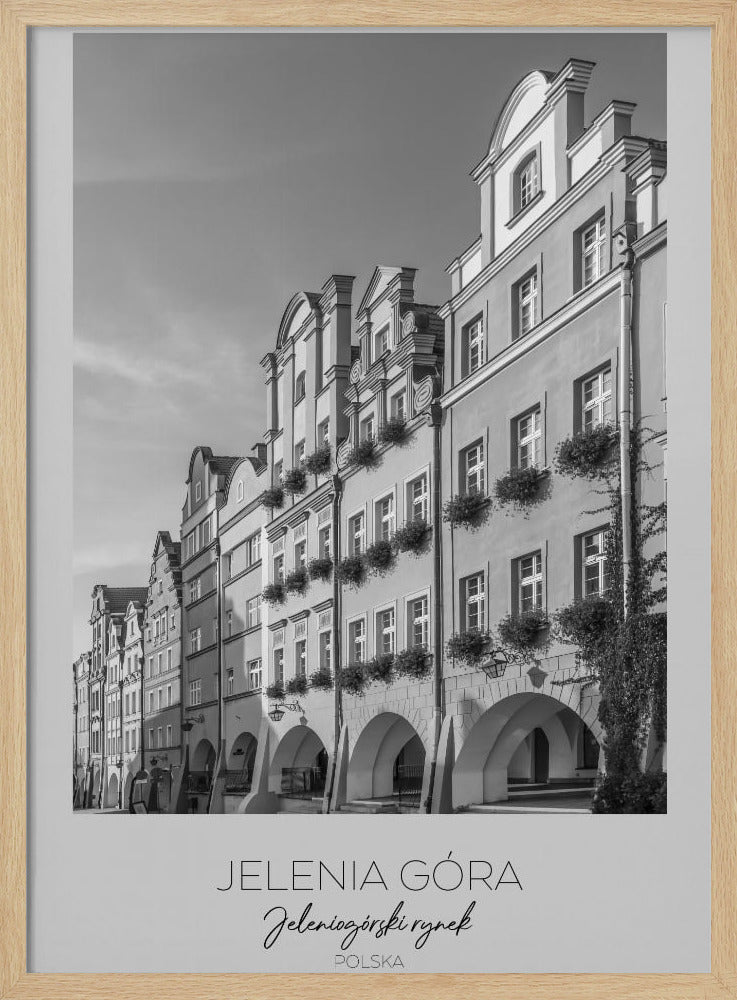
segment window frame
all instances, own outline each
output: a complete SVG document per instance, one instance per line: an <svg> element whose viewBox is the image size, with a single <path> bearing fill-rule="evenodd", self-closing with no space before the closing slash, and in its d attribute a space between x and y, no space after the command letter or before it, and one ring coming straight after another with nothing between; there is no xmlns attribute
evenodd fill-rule
<svg viewBox="0 0 737 1000"><path fill-rule="evenodd" d="M535 468L542 469L545 463L543 425L543 409L539 402L513 419L513 438L512 463L513 467L519 469ZM536 418L537 428L522 438L521 430L522 422L532 418ZM522 447L527 447L532 443L534 461L528 462L523 459L522 452Z"/></svg>
<svg viewBox="0 0 737 1000"><path fill-rule="evenodd" d="M423 648L427 651L430 646L430 595L428 590L411 595L405 598L405 640L407 649L414 649ZM419 618L414 615L414 610L411 614L409 609L420 602L424 602L424 612ZM419 621L423 632L424 640L421 644L414 641L415 637L414 632Z"/></svg>
<svg viewBox="0 0 737 1000"><path fill-rule="evenodd" d="M304 368L296 374L294 386L294 401L295 405L305 399L306 395L306 370Z"/></svg>
<svg viewBox="0 0 737 1000"><path fill-rule="evenodd" d="M487 598L486 575L484 569L460 579L460 607L461 615L460 630L464 633L472 631L486 632L487 615ZM475 623L474 625L470 612L472 603L476 607ZM473 584L477 585L475 593L470 593Z"/></svg>
<svg viewBox="0 0 737 1000"><path fill-rule="evenodd" d="M486 487L486 443L484 438L480 437L460 450L460 465L462 488L461 492L466 495L476 494L485 495ZM472 451L479 449L480 459L473 467L476 483L470 489L470 476L469 459Z"/></svg>

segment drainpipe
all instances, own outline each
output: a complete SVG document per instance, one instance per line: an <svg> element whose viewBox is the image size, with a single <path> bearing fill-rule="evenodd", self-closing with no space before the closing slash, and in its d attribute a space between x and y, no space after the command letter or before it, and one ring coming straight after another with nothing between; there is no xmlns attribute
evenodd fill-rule
<svg viewBox="0 0 737 1000"><path fill-rule="evenodd" d="M331 642L331 649L333 664L334 688L334 750L325 795L327 806L326 812L330 812L330 804L337 771L337 758L343 721L342 704L342 694L340 682L340 634L342 615L342 601L341 586L337 572L337 567L340 557L340 519L343 485L340 477L336 472L332 477L333 490L332 511L332 527L333 589L333 608Z"/></svg>
<svg viewBox="0 0 737 1000"><path fill-rule="evenodd" d="M217 595L216 599L217 603L217 662L218 666L217 677L218 719L218 751L213 771L207 809L208 814L210 813L216 784L219 779L224 759L224 708L222 674L223 665L222 660L222 625L221 554L220 540L218 536L215 546L215 564Z"/></svg>
<svg viewBox="0 0 737 1000"><path fill-rule="evenodd" d="M433 480L432 503L433 539L433 654L434 676L433 741L428 797L426 803L426 812L430 813L435 790L435 782L438 750L443 716L443 678L442 665L443 661L442 620L442 543L440 530L442 510L441 467L441 429L442 409L438 402L433 402L429 409L428 420L433 432Z"/></svg>
<svg viewBox="0 0 737 1000"><path fill-rule="evenodd" d="M633 493L630 458L630 447L632 412L631 385L631 348L634 251L626 245L623 251L624 256L620 286L620 328L619 387L620 482L622 529L622 563L624 614L626 618L629 607L629 575L632 557L632 529L631 518Z"/></svg>

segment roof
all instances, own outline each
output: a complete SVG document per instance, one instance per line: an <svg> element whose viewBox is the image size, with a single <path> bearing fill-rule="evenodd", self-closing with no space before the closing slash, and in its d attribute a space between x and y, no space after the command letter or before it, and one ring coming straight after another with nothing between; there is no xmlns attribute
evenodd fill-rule
<svg viewBox="0 0 737 1000"><path fill-rule="evenodd" d="M223 456L215 456L209 460L210 467L215 474L227 476L232 467L238 462L241 461L241 457Z"/></svg>
<svg viewBox="0 0 737 1000"><path fill-rule="evenodd" d="M141 604L145 603L148 591L147 587L120 588L110 587L105 587L105 600L107 609L111 614L121 613L125 614L130 601Z"/></svg>

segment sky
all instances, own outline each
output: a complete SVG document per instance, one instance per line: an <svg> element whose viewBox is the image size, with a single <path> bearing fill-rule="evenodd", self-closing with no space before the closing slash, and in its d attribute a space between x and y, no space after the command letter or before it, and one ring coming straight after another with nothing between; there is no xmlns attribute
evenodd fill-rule
<svg viewBox="0 0 737 1000"><path fill-rule="evenodd" d="M496 117L515 84L532 69L557 70L572 56L597 62L585 101L587 122L612 98L637 102L632 131L641 135L666 138L666 50L664 34L566 33L99 33L76 34L74 47L74 655L90 647L90 594L95 583L145 587L157 530L169 530L177 540L190 454L197 445L209 445L216 454L247 455L265 431L265 388L259 360L273 348L282 313L295 291L319 291L331 273L354 274L354 313L377 264L416 266L416 300L441 305L450 295L446 265L480 233L478 192L468 173L485 154Z"/></svg>

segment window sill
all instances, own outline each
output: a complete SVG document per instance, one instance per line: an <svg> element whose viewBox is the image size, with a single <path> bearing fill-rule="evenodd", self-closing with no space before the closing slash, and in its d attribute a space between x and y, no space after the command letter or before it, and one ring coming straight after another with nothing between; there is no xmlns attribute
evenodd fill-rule
<svg viewBox="0 0 737 1000"><path fill-rule="evenodd" d="M540 189L531 201L527 203L524 207L520 209L509 219L505 225L506 228L510 230L517 226L520 220L530 212L532 208L539 204L544 197L545 193L544 189Z"/></svg>

